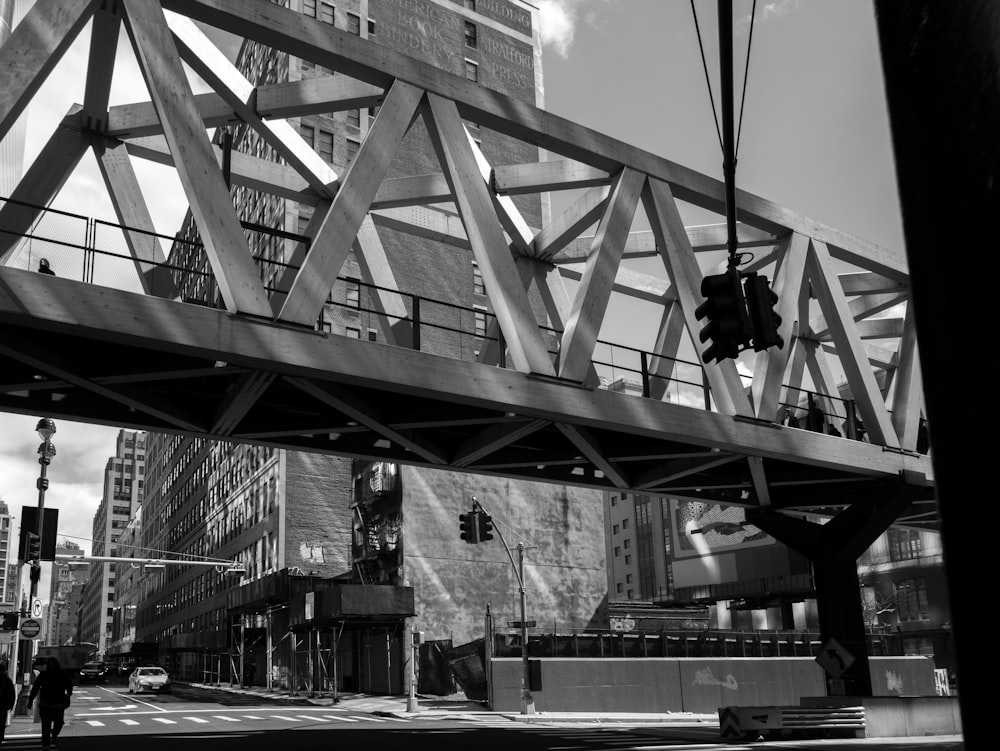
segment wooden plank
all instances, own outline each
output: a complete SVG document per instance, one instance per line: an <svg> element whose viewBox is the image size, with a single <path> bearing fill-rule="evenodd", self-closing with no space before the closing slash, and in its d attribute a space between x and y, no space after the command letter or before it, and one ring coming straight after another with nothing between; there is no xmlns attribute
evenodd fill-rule
<svg viewBox="0 0 1000 751"><path fill-rule="evenodd" d="M100 3L95 10L91 30L90 49L87 68L83 109L83 116L88 130L102 133L107 123L108 106L122 18L120 7L116 4Z"/></svg>
<svg viewBox="0 0 1000 751"><path fill-rule="evenodd" d="M687 237L695 253L728 249L727 229L725 224L692 226L686 227ZM656 246L655 236L650 229L631 232L622 258L639 258L657 256L659 251ZM779 240L770 234L737 222L738 243L740 248L767 247L772 246ZM576 259L583 260L588 253L591 240L590 236L583 236L567 244L555 260L557 262L572 262Z"/></svg>
<svg viewBox="0 0 1000 751"><path fill-rule="evenodd" d="M339 176L302 137L297 128L285 120L265 120L258 115L255 108L255 88L206 35L188 18L168 12L166 17L182 59L230 105L239 118L257 132L290 166L304 177L309 185L321 195L332 198L338 187Z"/></svg>
<svg viewBox="0 0 1000 751"><path fill-rule="evenodd" d="M216 166L210 143L196 108L192 93L160 7L144 0L125 0L126 23L141 70L164 127L164 134L175 160L175 166L200 234L219 289L229 311L270 317L270 307L222 176Z"/></svg>
<svg viewBox="0 0 1000 751"><path fill-rule="evenodd" d="M256 90L256 112L262 119L293 118L316 114L325 114L349 110L366 110L381 103L385 96L385 90L381 87L361 82L345 76L323 76L278 84L258 86Z"/></svg>
<svg viewBox="0 0 1000 751"><path fill-rule="evenodd" d="M321 402L333 408L420 457L435 464L445 464L444 453L424 440L411 436L408 431L401 431L391 428L386 420L380 416L380 411L350 390L328 384L319 384L303 378L285 377L286 381Z"/></svg>
<svg viewBox="0 0 1000 751"><path fill-rule="evenodd" d="M771 506L771 501L770 490L766 475L766 471L761 458L754 456L747 456L746 460L751 475L751 479L757 504L762 507L766 507Z"/></svg>
<svg viewBox="0 0 1000 751"><path fill-rule="evenodd" d="M0 139L4 138L34 95L92 15L97 0L37 0L0 48Z"/></svg>
<svg viewBox="0 0 1000 751"><path fill-rule="evenodd" d="M74 105L68 114L57 126L50 138L24 174L10 197L13 201L4 201L0 207L0 225L4 230L0 235L0 264L6 264L16 246L42 212L32 206L47 206L63 186L90 145L90 139L80 131L80 105ZM26 203L30 206L20 205L14 201Z"/></svg>
<svg viewBox="0 0 1000 751"><path fill-rule="evenodd" d="M372 302L377 312L377 317L387 344L402 346L396 332L408 334L401 340L406 347L412 339L412 323L408 321L408 313L394 273L375 226L370 216L366 216L362 222L355 241L355 257L359 265L363 280L375 286L371 292Z"/></svg>
<svg viewBox="0 0 1000 751"><path fill-rule="evenodd" d="M605 452L591 432L580 426L561 423L556 423L556 428L600 471L618 488L630 488L631 484L624 469L614 462L606 458Z"/></svg>
<svg viewBox="0 0 1000 751"><path fill-rule="evenodd" d="M597 222L606 209L610 192L610 186L598 186L587 191L538 232L532 241L529 254L540 259L550 260L558 254L583 231ZM591 237L587 254L582 256L580 260L586 260L596 241Z"/></svg>
<svg viewBox="0 0 1000 751"><path fill-rule="evenodd" d="M309 325L315 321L322 307L364 220L371 202L400 143L415 117L423 92L404 83L393 84L377 118L342 180L341 185L317 233L314 250L305 257L279 313L280 320Z"/></svg>
<svg viewBox="0 0 1000 751"><path fill-rule="evenodd" d="M315 243L320 229L329 214L332 201L324 200L317 205L306 226L301 233L312 242L298 242L293 246L291 255L286 260L286 265L280 272L277 280L273 283L270 303L275 317L279 314L294 283L298 271L302 266L311 246Z"/></svg>
<svg viewBox="0 0 1000 751"><path fill-rule="evenodd" d="M922 403L923 385L920 365L915 317L912 304L908 306L902 338L899 347L899 364L896 370L895 385L893 394L892 423L902 449L912 451L916 450Z"/></svg>
<svg viewBox="0 0 1000 751"><path fill-rule="evenodd" d="M863 320L855 322L855 327L861 340L872 339L882 340L887 339L897 339L902 336L904 323L903 319L894 317ZM816 337L821 341L833 340L832 333L828 330Z"/></svg>
<svg viewBox="0 0 1000 751"><path fill-rule="evenodd" d="M702 457L686 458L665 462L661 465L638 474L633 479L633 486L639 489L650 489L667 484L691 475L699 473L740 460L742 456L716 452L716 456L709 458Z"/></svg>
<svg viewBox="0 0 1000 751"><path fill-rule="evenodd" d="M898 447L898 440L894 431L885 405L857 333L841 286L836 283L836 277L832 269L832 261L825 245L813 239L807 263L807 270L811 284L830 327L840 356L840 361L861 417L864 422L873 443L891 447Z"/></svg>
<svg viewBox="0 0 1000 751"><path fill-rule="evenodd" d="M673 377L677 356L685 329L683 310L676 300L667 300L664 304L660 322L658 326L651 359L648 366L649 372L649 392L652 399L660 400L669 393L669 384Z"/></svg>
<svg viewBox="0 0 1000 751"><path fill-rule="evenodd" d="M687 328L700 358L706 347L695 332L700 331L701 325L694 312L703 299L700 293L701 274L669 186L659 180L648 180L642 197L646 212L668 275L674 287L683 312ZM735 364L731 359L705 366L704 370L719 410L725 414L751 416L752 410Z"/></svg>
<svg viewBox="0 0 1000 751"><path fill-rule="evenodd" d="M451 202L453 198L447 179L442 173L385 179L380 186L371 205L372 210L403 207L422 204Z"/></svg>
<svg viewBox="0 0 1000 751"><path fill-rule="evenodd" d="M108 109L106 135L117 138L128 139L160 135L164 132L155 103L151 101L133 103L113 106ZM206 129L240 122L240 118L229 103L215 91L193 95L194 104L197 115Z"/></svg>
<svg viewBox="0 0 1000 751"><path fill-rule="evenodd" d="M511 165L498 165L493 168L491 183L493 190L502 195L520 195L551 191L590 188L598 186L609 186L612 180L610 172L569 160L553 160L534 163Z"/></svg>
<svg viewBox="0 0 1000 751"><path fill-rule="evenodd" d="M776 421L779 409L783 377L788 366L793 346L793 333L799 308L805 264L808 253L808 238L794 232L783 241L782 246L785 250L772 287L779 298L775 310L782 319L777 331L785 343L782 348L774 348L758 353L753 368L754 378L752 384L753 403L758 418Z"/></svg>
<svg viewBox="0 0 1000 751"><path fill-rule="evenodd" d="M170 299L178 297L178 292L169 269L165 268L166 258L125 146L121 141L111 142L94 148L101 174L110 197L119 223L123 228L123 235L125 239L144 293Z"/></svg>
<svg viewBox="0 0 1000 751"><path fill-rule="evenodd" d="M514 367L519 371L554 375L553 366L516 270L499 221L493 209L493 202L471 149L457 110L452 102L430 94L425 119L432 142L451 185L470 243L482 274L485 287L510 351Z"/></svg>
<svg viewBox="0 0 1000 751"><path fill-rule="evenodd" d="M621 256L645 180L643 175L624 168L614 179L608 202L596 233L592 251L587 260L583 278L577 290L561 341L559 363L559 377L582 381L593 354L610 298L614 279L621 260Z"/></svg>
<svg viewBox="0 0 1000 751"><path fill-rule="evenodd" d="M244 373L238 377L226 395L225 399L217 406L209 433L226 436L231 435L235 432L241 421L264 394L276 378L276 374L257 371Z"/></svg>
<svg viewBox="0 0 1000 751"><path fill-rule="evenodd" d="M848 310L853 321L859 321L874 316L909 299L908 293L898 293L876 294L861 297L857 297L848 303ZM819 316L809 320L809 327L814 338L820 338L828 336L828 325L824 317Z"/></svg>
<svg viewBox="0 0 1000 751"><path fill-rule="evenodd" d="M676 198L724 215L725 191L723 182L704 175L504 95L377 44L373 44L302 14L276 7L265 0L164 0L164 6L181 11L196 19L315 62L371 84L387 86L394 78L456 101L461 116L480 125L520 139L569 158L613 173L626 166L670 184ZM890 251L797 214L744 191L736 191L742 221L778 236L794 230L827 243L834 257L901 281L908 278L904 253Z"/></svg>
<svg viewBox="0 0 1000 751"><path fill-rule="evenodd" d="M452 454L450 466L459 467L467 467L502 448L544 428L552 423L544 420L518 420L512 423L502 423L494 425L484 430L472 438L462 443Z"/></svg>
<svg viewBox="0 0 1000 751"><path fill-rule="evenodd" d="M882 294L908 294L909 290L908 286L889 278L869 272L855 272L851 273L842 273L837 275L846 296L859 295Z"/></svg>

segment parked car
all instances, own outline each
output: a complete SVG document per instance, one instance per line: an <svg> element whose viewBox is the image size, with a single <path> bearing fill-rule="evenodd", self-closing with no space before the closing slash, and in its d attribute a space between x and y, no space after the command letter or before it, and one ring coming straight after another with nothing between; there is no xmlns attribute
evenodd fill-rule
<svg viewBox="0 0 1000 751"><path fill-rule="evenodd" d="M154 692L171 693L171 685L168 673L163 668L146 666L137 668L129 675L128 686L129 693Z"/></svg>
<svg viewBox="0 0 1000 751"><path fill-rule="evenodd" d="M81 684L89 682L99 683L104 684L107 673L107 667L105 663L101 662L88 662L83 665L79 672L79 680Z"/></svg>

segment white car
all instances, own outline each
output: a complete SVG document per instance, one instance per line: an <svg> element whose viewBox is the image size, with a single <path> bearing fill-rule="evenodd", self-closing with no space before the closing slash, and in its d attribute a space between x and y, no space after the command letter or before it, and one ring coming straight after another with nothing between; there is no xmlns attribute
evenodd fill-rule
<svg viewBox="0 0 1000 751"><path fill-rule="evenodd" d="M160 667L137 667L130 675L128 681L128 693L140 693L145 691L167 693L171 692L171 685L168 673Z"/></svg>

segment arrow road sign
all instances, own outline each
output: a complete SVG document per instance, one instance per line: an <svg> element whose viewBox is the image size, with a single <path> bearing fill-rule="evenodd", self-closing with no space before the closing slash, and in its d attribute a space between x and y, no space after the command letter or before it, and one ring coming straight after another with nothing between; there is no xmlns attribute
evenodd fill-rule
<svg viewBox="0 0 1000 751"><path fill-rule="evenodd" d="M855 657L832 637L823 644L819 653L815 659L831 678L836 679L840 678L855 661Z"/></svg>

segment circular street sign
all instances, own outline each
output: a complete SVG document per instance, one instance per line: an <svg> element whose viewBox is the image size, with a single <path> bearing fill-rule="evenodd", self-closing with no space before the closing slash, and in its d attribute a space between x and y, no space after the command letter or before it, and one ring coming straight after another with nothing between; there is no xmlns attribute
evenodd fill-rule
<svg viewBox="0 0 1000 751"><path fill-rule="evenodd" d="M37 620L27 619L22 622L20 628L21 633L24 638L34 638L41 632L41 625Z"/></svg>
<svg viewBox="0 0 1000 751"><path fill-rule="evenodd" d="M33 598L31 606L31 618L37 618L41 617L43 607L41 598Z"/></svg>

